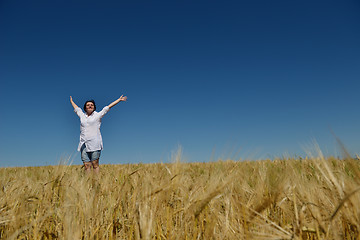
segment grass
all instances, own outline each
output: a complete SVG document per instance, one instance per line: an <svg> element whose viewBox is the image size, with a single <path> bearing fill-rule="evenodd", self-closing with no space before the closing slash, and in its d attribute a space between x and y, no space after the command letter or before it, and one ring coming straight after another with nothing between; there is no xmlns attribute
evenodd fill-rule
<svg viewBox="0 0 360 240"><path fill-rule="evenodd" d="M113 165L102 165L100 175L85 175L80 167L64 165L40 167L0 168L0 239L360 239L360 165L358 160L348 158L342 159L320 157L308 159L286 159L255 161L221 161L205 163L183 163L177 160L173 163Z"/></svg>

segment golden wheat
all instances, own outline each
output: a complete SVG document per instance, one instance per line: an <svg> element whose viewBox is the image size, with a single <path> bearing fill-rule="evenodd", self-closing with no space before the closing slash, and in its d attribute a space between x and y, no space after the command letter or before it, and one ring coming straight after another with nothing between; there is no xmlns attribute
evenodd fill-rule
<svg viewBox="0 0 360 240"><path fill-rule="evenodd" d="M7 239L358 239L360 222L360 190L360 165L358 160L327 158L321 156L310 159L285 159L257 161L222 161L203 163L184 163L177 161L173 163L112 165L102 165L100 175L85 174L79 166L64 165L41 167L0 168L0 239Z"/></svg>

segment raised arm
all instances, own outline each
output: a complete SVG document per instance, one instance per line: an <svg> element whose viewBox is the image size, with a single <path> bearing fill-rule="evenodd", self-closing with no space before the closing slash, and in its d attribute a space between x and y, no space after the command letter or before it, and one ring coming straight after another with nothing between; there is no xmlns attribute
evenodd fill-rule
<svg viewBox="0 0 360 240"><path fill-rule="evenodd" d="M70 96L70 101L75 111L76 107L77 109L78 107L74 102L72 98L72 96Z"/></svg>
<svg viewBox="0 0 360 240"><path fill-rule="evenodd" d="M122 96L107 106L110 108L111 108L117 104L122 101L126 101L127 99L127 97L122 95L120 95Z"/></svg>

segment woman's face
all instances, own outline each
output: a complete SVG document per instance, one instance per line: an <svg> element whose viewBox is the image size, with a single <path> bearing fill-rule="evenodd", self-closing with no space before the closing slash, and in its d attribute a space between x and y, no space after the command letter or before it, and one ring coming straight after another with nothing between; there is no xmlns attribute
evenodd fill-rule
<svg viewBox="0 0 360 240"><path fill-rule="evenodd" d="M88 102L87 104L86 102L86 111L89 116L94 110L94 104L92 102Z"/></svg>

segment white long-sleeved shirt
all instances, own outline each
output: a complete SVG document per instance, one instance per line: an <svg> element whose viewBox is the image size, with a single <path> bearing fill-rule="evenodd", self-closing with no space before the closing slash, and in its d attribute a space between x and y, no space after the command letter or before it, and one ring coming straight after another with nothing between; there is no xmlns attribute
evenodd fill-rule
<svg viewBox="0 0 360 240"><path fill-rule="evenodd" d="M82 145L85 144L87 153L88 152L96 151L98 150L102 150L103 148L103 143L101 134L100 130L101 122L101 118L108 112L110 108L106 106L99 112L94 111L90 116L89 116L82 111L79 107L74 110L77 115L79 116L80 120L80 141L77 150L80 151Z"/></svg>

